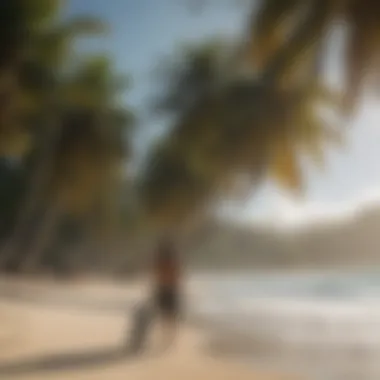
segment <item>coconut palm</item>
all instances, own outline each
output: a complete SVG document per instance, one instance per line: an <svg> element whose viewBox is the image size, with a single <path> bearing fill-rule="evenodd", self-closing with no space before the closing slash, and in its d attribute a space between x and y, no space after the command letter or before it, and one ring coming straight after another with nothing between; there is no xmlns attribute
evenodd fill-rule
<svg viewBox="0 0 380 380"><path fill-rule="evenodd" d="M233 191L239 177L244 176L251 179L248 184L258 180L267 171L288 188L299 191L302 189L302 177L298 164L300 154L309 154L320 164L323 157L323 151L327 141L339 141L339 130L328 125L327 121L322 119L318 106L331 107L336 96L315 80L310 80L315 66L311 58L305 66L304 75L308 75L308 80L292 80L292 86L278 86L277 79L271 82L248 78L241 78L237 67L235 79L230 72L224 76L215 51L209 50L211 56L206 61L204 55L206 50L201 46L199 60L208 62L207 75L202 74L200 91L196 92L192 85L198 81L193 78L190 82L190 91L193 97L191 105L186 107L178 106L179 116L169 134L151 155L142 185L142 192L148 212L158 217L158 224L167 223L177 223L181 218L203 208L217 195L222 195L227 191ZM180 77L175 82L175 86L169 87L169 99L176 99L176 94L180 94L178 103L187 96L187 80L199 65L195 51L194 55Z"/></svg>
<svg viewBox="0 0 380 380"><path fill-rule="evenodd" d="M8 155L18 153L25 148L25 135L23 127L15 117L18 113L19 93L19 74L23 61L31 40L40 29L45 27L48 22L55 14L58 5L58 1L48 0L43 0L35 2L28 0L4 0L0 6L0 25L1 23L0 38L0 153Z"/></svg>
<svg viewBox="0 0 380 380"><path fill-rule="evenodd" d="M379 83L379 74L377 68L379 60L380 44L380 27L378 21L380 14L380 4L375 1L343 0L339 1L331 0L323 0L319 1L311 0L304 1L298 0L265 0L261 4L257 13L253 13L250 22L246 47L246 58L250 59L252 65L261 71L280 50L282 50L283 67L297 67L306 52L314 51L314 54L319 54L322 60L326 55L326 44L332 37L332 31L338 28L344 29L346 46L342 70L346 72L345 91L346 110L353 110L359 95L372 88L378 89Z"/></svg>
<svg viewBox="0 0 380 380"><path fill-rule="evenodd" d="M130 150L128 144L128 138L133 121L132 114L117 104L117 97L122 89L123 78L114 74L110 61L103 57L95 57L76 68L71 77L67 79L67 85L62 87L61 110L61 131L54 153L50 158L53 162L49 180L45 189L44 212L39 231L35 234L35 238L26 253L26 258L23 263L23 268L32 269L38 264L48 245L53 241L58 229L59 224L63 217L70 216L81 218L92 211L95 206L101 207L113 217L117 211L110 203L115 200L115 192L123 178L122 166L129 157Z"/></svg>
<svg viewBox="0 0 380 380"><path fill-rule="evenodd" d="M41 14L41 21L37 23L34 19L26 24L33 24L32 32L28 37L27 43L23 41L22 52L13 72L17 82L12 98L17 106L13 108L11 117L17 116L17 121L23 123L23 129L27 128L29 140L28 146L32 148L28 154L31 158L32 165L28 190L19 208L19 216L14 231L3 250L3 259L6 260L14 254L18 243L31 225L43 202L54 167L52 158L55 153L62 125L60 118L68 86L61 83L67 81L65 77L75 62L72 63L73 49L79 37L103 33L105 29L103 24L99 20L88 17L82 17L61 22L59 18L61 9L58 2L23 0L19 8L15 8L14 13L20 12L30 17L35 14L35 5ZM10 123L8 118L4 124L12 137L18 125L16 122ZM9 140L4 140L4 146L9 146ZM21 156L25 151L18 150L17 154ZM29 13L31 7L34 12ZM20 140L17 135L16 141Z"/></svg>

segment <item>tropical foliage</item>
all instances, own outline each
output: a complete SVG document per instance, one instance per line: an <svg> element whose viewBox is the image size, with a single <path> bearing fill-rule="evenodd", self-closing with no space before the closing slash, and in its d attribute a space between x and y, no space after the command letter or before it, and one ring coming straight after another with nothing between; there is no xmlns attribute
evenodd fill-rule
<svg viewBox="0 0 380 380"><path fill-rule="evenodd" d="M280 75L286 66L282 65L272 72L271 65L264 65L261 73L257 74L257 66L252 66L251 75L241 76L241 61L235 67L235 74L231 75L230 54L222 54L206 45L196 49L178 74L176 80L169 81L168 91L161 104L175 106L176 116L170 132L157 149L153 152L141 185L146 198L147 211L149 215L159 215L159 224L163 223L161 216L169 223L176 224L183 218L203 208L219 196L231 195L240 178L245 178L248 186L256 184L267 172L288 189L299 192L304 188L300 165L300 156L309 155L319 166L323 165L326 144L341 142L340 130L337 122L342 103L340 97L315 76L316 64L312 56L307 60L303 61L298 70L285 78ZM227 62L220 62L222 56Z"/></svg>
<svg viewBox="0 0 380 380"><path fill-rule="evenodd" d="M16 19L10 25L1 23L3 28L8 27L10 33L2 33L7 39L7 49L1 54L0 77L4 78L2 89L8 102L0 109L1 121L1 151L5 159L17 158L20 166L24 168L26 182L23 194L16 200L18 215L13 221L14 229L5 241L1 259L5 266L15 269L20 268L31 269L40 263L44 253L58 237L61 223L69 217L79 220L96 211L99 220L109 218L110 209L116 186L120 185L122 178L121 166L129 156L128 136L133 122L132 113L119 104L118 98L127 83L113 68L111 61L105 56L82 56L75 53L77 38L93 37L105 31L105 26L98 20L87 16L62 22L60 18L61 6L59 1L17 0L13 2L4 2L2 17L14 15Z"/></svg>
<svg viewBox="0 0 380 380"><path fill-rule="evenodd" d="M353 113L361 94L378 87L379 31L380 7L370 0L263 0L247 18L246 32L242 40L233 42L224 39L187 45L167 63L160 77L162 85L154 99L154 116L165 116L169 120L167 133L148 153L146 162L135 178L127 178L125 164L133 158L132 133L136 118L128 105L119 103L120 95L129 90L129 79L116 72L111 58L103 54L86 55L77 48L80 38L95 38L108 30L107 26L94 17L62 18L63 6L59 0L3 0L0 5L0 198L2 209L0 265L9 270L35 270L48 263L64 263L66 256L53 247L63 247L62 240L82 243L91 241L92 247L122 226L125 232L141 237L152 231L175 229L212 209L221 198L239 196L242 190L251 190L268 176L289 190L301 194L304 188L303 162L307 158L320 167L324 166L326 147L342 143L341 116ZM341 64L346 76L341 94L326 84L323 66L333 29L345 30L346 52Z"/></svg>

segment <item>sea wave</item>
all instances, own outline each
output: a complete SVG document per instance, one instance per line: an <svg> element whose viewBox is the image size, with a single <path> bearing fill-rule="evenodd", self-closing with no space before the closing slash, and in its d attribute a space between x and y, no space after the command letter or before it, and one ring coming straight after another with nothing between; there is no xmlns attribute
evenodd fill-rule
<svg viewBox="0 0 380 380"><path fill-rule="evenodd" d="M307 275L287 276L283 274L277 276L212 276L203 278L202 295L193 306L197 316L212 323L218 330L216 347L228 347L230 352L238 352L242 356L242 349L252 361L259 358L272 366L302 366L302 372L325 380L345 378L354 374L358 378L367 380L380 378L380 276L356 273L349 275ZM224 346L222 343L221 332L225 333Z"/></svg>

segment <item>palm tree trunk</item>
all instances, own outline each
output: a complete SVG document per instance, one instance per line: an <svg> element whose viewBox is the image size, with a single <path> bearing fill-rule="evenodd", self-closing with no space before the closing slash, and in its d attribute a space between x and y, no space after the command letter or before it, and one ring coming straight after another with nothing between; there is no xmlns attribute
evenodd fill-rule
<svg viewBox="0 0 380 380"><path fill-rule="evenodd" d="M46 195L46 191L48 187L54 167L54 155L61 130L60 126L55 118L57 117L53 114L52 122L48 123L44 129L42 137L43 140L35 167L30 179L29 189L26 193L19 209L18 221L13 232L2 250L0 266L4 266L8 261L12 259L12 256L20 254L19 249L22 238L26 233L34 218L36 214L36 210L40 209Z"/></svg>
<svg viewBox="0 0 380 380"><path fill-rule="evenodd" d="M59 225L62 215L61 208L59 202L54 202L47 209L41 220L40 226L34 236L30 246L25 252L25 258L21 264L21 268L22 272L33 272L41 262L44 254L57 237L59 229Z"/></svg>

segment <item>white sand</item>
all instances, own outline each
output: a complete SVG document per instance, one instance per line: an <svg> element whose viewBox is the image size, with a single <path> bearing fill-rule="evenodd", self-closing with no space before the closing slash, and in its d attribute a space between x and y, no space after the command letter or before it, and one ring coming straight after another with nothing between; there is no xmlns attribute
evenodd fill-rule
<svg viewBox="0 0 380 380"><path fill-rule="evenodd" d="M0 298L0 379L17 379L40 380L48 379L93 380L117 380L121 379L138 380L210 380L215 379L248 380L298 380L295 376L271 373L259 373L253 369L225 359L212 357L207 351L207 333L188 326L182 326L178 342L171 350L164 352L157 352L157 343L154 338L145 353L137 358L129 358L121 355L120 347L129 321L121 313L90 310L78 307L51 303L61 296L60 289L54 289L50 286L46 304L42 302L11 301ZM63 290L68 288L73 295L81 294L88 298L95 294L103 299L119 293L110 286L77 284L66 286ZM44 284L33 287L30 283L25 289L25 283L21 292L27 289L31 294L40 292L39 301L44 300ZM136 294L138 287L131 287L131 293Z"/></svg>

